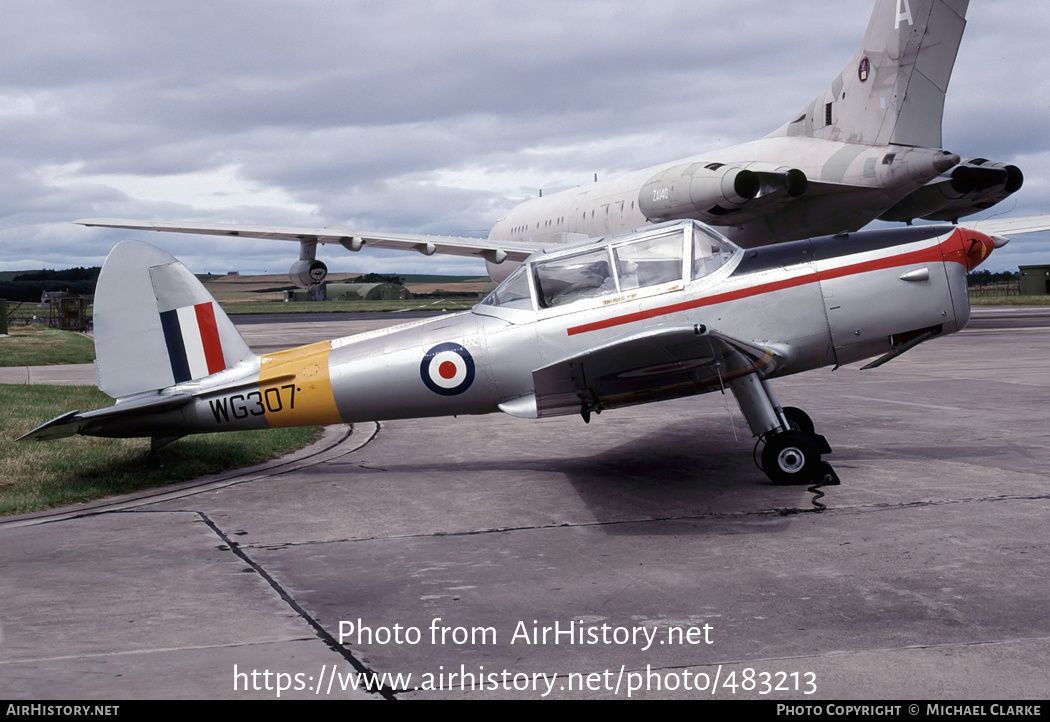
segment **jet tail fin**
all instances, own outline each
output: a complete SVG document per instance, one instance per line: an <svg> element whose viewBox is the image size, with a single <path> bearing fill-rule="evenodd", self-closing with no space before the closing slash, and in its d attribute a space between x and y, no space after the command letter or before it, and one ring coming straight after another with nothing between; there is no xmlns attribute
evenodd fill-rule
<svg viewBox="0 0 1050 722"><path fill-rule="evenodd" d="M225 370L252 356L250 349L225 313L199 281L183 264L161 249L136 241L125 241L113 248L101 269L95 297L95 330L96 370L100 390L115 398L167 388L177 383L195 380Z"/></svg>
<svg viewBox="0 0 1050 722"><path fill-rule="evenodd" d="M964 29L968 0L877 0L862 46L839 76L797 117L774 132L771 136L800 136L871 145L896 144L940 149L944 99Z"/></svg>

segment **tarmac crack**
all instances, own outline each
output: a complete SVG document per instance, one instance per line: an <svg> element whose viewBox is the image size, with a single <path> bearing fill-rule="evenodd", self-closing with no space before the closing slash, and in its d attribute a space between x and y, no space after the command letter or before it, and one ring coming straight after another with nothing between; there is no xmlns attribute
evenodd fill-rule
<svg viewBox="0 0 1050 722"><path fill-rule="evenodd" d="M389 469L384 468L369 466L365 463L361 463L357 465L361 469L370 471L374 471L385 472Z"/></svg>
<svg viewBox="0 0 1050 722"><path fill-rule="evenodd" d="M721 512L645 517L632 519L580 522L567 522L499 527L458 531L444 531L406 534L378 535L363 537L317 540L310 541L244 545L245 548L273 551L304 546L338 543L350 543L391 540L439 538L444 537L464 537L515 532L628 525L661 522L714 520L731 520L751 518L770 518L814 514L825 515L855 512L888 511L969 503L988 503L1008 501L1049 500L1050 494L1042 495L1005 495L957 499L927 500L893 503L887 502L829 507L825 509L813 508L786 507L751 511Z"/></svg>
<svg viewBox="0 0 1050 722"><path fill-rule="evenodd" d="M290 608L312 628L317 636L333 651L338 654L359 673L377 679L381 676L357 659L351 652L342 645L311 615L293 597L264 567L253 559L204 512L196 511L198 516L227 546L231 552L258 573ZM385 699L392 700L396 699L394 690L387 685L379 689L365 689L369 694L377 694Z"/></svg>

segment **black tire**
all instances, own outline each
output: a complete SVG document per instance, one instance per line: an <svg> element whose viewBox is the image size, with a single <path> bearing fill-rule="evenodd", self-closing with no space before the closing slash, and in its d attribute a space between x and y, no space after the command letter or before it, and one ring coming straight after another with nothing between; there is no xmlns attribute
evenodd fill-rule
<svg viewBox="0 0 1050 722"><path fill-rule="evenodd" d="M799 484L810 484L816 479L822 468L821 452L815 438L799 431L792 430L778 434L769 439L762 451L761 457L763 470L773 483L778 485Z"/></svg>
<svg viewBox="0 0 1050 722"><path fill-rule="evenodd" d="M789 424L790 430L798 431L810 435L815 435L815 427L813 421L806 412L796 407L783 407L782 410Z"/></svg>

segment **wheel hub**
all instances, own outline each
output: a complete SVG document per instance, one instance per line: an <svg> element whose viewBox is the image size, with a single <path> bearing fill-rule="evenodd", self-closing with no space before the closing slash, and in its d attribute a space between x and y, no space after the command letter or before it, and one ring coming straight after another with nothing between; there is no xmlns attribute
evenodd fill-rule
<svg viewBox="0 0 1050 722"><path fill-rule="evenodd" d="M793 447L789 447L781 450L777 457L777 462L780 469L788 473L796 473L800 471L805 464L805 455L797 448Z"/></svg>

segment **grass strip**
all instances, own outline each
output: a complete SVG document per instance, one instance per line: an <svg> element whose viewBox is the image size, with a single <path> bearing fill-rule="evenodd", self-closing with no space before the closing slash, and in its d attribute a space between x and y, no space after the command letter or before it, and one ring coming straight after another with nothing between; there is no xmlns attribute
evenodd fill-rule
<svg viewBox="0 0 1050 722"><path fill-rule="evenodd" d="M0 403L5 411L0 417L0 516L32 512L59 506L88 501L262 463L308 445L320 437L320 427L233 432L189 436L159 450L155 459L149 459L150 439L107 439L79 436L44 442L14 442L15 438L58 415L72 409L89 410L110 405L112 400L92 386L0 385Z"/></svg>
<svg viewBox="0 0 1050 722"><path fill-rule="evenodd" d="M971 305L978 306L1041 306L1050 305L1050 295L1032 296L984 296L970 295L970 301Z"/></svg>
<svg viewBox="0 0 1050 722"><path fill-rule="evenodd" d="M12 325L9 329L9 337L0 338L0 367L31 366L65 364L81 364L92 363L95 358L94 345L92 340L80 334L36 325Z"/></svg>
<svg viewBox="0 0 1050 722"><path fill-rule="evenodd" d="M416 310L421 311L455 311L469 309L478 303L477 299L442 299L438 300L410 299L406 300L372 301L329 301L307 302L243 301L220 302L221 306L228 315L253 314L341 313L363 313Z"/></svg>

